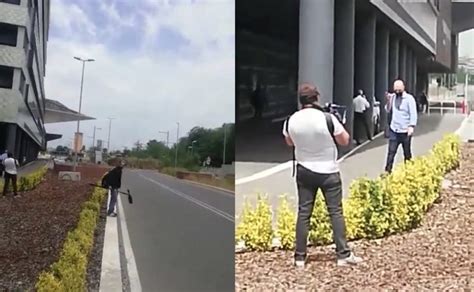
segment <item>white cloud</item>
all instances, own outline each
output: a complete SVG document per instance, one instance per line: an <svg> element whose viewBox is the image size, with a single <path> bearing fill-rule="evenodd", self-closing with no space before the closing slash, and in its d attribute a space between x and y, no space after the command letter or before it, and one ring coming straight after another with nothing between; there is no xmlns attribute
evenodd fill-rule
<svg viewBox="0 0 474 292"><path fill-rule="evenodd" d="M136 50L122 52L103 43L79 41L79 38L62 39L50 37L48 45L48 58L46 82L46 93L49 98L58 100L73 109L77 110L81 71L81 64L72 57L77 55L98 60L86 65L82 112L99 120L81 122L81 131L85 132L86 142L90 146L93 126L97 125L103 129L97 133L99 139L107 139L108 117L114 117L111 141L111 148L120 148L131 145L138 140L145 142L150 139L164 139L158 132L170 130L170 141L176 134L176 121L181 123L180 134L184 134L195 126L216 127L225 122L234 122L234 45L226 42L195 58L182 58L143 48L138 43ZM193 45L204 49L208 40L220 41L230 38L234 33L234 18L233 5L224 5L218 1L208 1L207 4L198 4L192 15L185 5L169 6L169 10L163 13L159 6L149 12L148 17L147 32L161 25L170 26L189 38ZM49 132L63 134L64 138L49 145L69 144L75 130L75 123L46 125ZM54 9L51 18L51 22L67 23L67 27L72 27L84 21L63 20L71 16L56 14L68 11L62 1L57 1L51 4L63 7ZM206 33L200 30L212 28L218 31Z"/></svg>

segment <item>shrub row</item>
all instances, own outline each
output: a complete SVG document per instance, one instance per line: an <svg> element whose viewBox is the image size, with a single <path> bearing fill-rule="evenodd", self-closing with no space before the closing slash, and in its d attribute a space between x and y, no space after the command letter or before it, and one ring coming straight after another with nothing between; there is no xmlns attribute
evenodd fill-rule
<svg viewBox="0 0 474 292"><path fill-rule="evenodd" d="M458 166L461 155L460 148L461 141L457 135L452 134L446 136L434 146L428 154L414 159L406 163L397 165L392 173L388 175L384 174L374 180L364 177L352 182L348 198L343 201L343 208L346 221L347 235L349 240L353 240L365 238L377 238L412 229L419 226L425 213L439 197L443 176L448 172ZM296 214L291 210L285 197L277 210L277 219L276 230L273 230L272 215L268 202L265 198L259 197L255 209L251 208L250 204L246 201L236 232L236 242L243 242L249 250L270 250L274 234L278 238L282 249L290 249L294 247ZM310 222L309 242L315 245L323 245L332 243L332 230L328 214L322 194L318 193L313 213Z"/></svg>
<svg viewBox="0 0 474 292"><path fill-rule="evenodd" d="M95 188L90 199L83 204L78 223L76 228L68 234L57 262L52 265L49 271L43 271L39 276L36 286L36 290L40 292L45 292L56 291L60 292L65 291L86 291L86 273L89 256L93 246L94 234L100 213L100 208L106 197L106 190Z"/></svg>
<svg viewBox="0 0 474 292"><path fill-rule="evenodd" d="M17 182L18 190L20 192L28 191L33 189L42 182L46 173L47 173L48 168L45 166L25 176L20 176ZM0 189L2 192L3 188L3 181L1 181L0 184ZM10 183L9 187L9 191L13 191L13 187L11 183Z"/></svg>

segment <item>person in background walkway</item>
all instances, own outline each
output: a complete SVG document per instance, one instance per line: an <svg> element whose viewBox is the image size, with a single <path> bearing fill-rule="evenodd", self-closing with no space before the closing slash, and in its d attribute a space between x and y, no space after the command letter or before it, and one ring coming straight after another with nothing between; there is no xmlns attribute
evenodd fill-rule
<svg viewBox="0 0 474 292"><path fill-rule="evenodd" d="M3 196L6 196L9 188L10 181L12 181L14 196L17 196L17 168L19 165L18 161L14 158L12 153L8 153L6 159L4 159L2 163L4 167L5 172L4 179L4 183Z"/></svg>
<svg viewBox="0 0 474 292"><path fill-rule="evenodd" d="M0 177L3 177L4 173L4 167L3 162L7 157L8 159L8 150L4 150L6 151L4 153L0 155Z"/></svg>
<svg viewBox="0 0 474 292"><path fill-rule="evenodd" d="M103 177L102 182L102 186L110 189L110 200L107 213L109 215L107 216L116 217L117 215L115 211L118 193L119 188L120 190L121 184L122 170L125 165L125 161L121 161L116 167L111 170Z"/></svg>
<svg viewBox="0 0 474 292"><path fill-rule="evenodd" d="M412 136L417 123L417 111L416 102L413 96L405 91L404 81L398 80L394 82L395 95L388 100L386 107L387 112L391 112L391 120L389 130L389 140L387 158L385 170L389 174L392 170L395 157L399 145L402 144L405 161L412 159L411 144Z"/></svg>
<svg viewBox="0 0 474 292"><path fill-rule="evenodd" d="M360 145L360 137L361 139L360 131L363 127L366 133L368 140L372 140L372 139L368 122L366 115L366 110L370 108L370 104L367 100L362 90L359 90L358 95L354 98L353 102L354 112L354 119L355 139L358 145Z"/></svg>
<svg viewBox="0 0 474 292"><path fill-rule="evenodd" d="M427 113L428 111L428 99L424 91L423 91L420 96L420 103L422 108L421 112L423 113Z"/></svg>
<svg viewBox="0 0 474 292"><path fill-rule="evenodd" d="M318 103L320 94L315 86L308 84L302 84L299 92L302 108L287 119L284 124L283 133L287 145L294 147L297 166L296 178L298 194L298 213L296 229L295 267L304 268L307 255L307 242L310 220L318 190L321 189L325 199L332 226L334 241L336 245L337 265L342 266L361 263L362 259L354 255L347 244L345 220L343 216L342 203L342 183L337 160L338 154L336 143L343 146L348 145L350 139L349 135L337 118L332 114L323 112L321 107Z"/></svg>

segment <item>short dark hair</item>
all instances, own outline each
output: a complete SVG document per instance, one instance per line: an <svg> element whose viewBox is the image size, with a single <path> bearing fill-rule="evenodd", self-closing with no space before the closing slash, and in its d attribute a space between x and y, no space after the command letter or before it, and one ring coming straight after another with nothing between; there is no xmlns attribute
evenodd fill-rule
<svg viewBox="0 0 474 292"><path fill-rule="evenodd" d="M8 158L12 158L13 156L14 155L10 152L8 152L7 155Z"/></svg>
<svg viewBox="0 0 474 292"><path fill-rule="evenodd" d="M300 85L299 92L299 99L301 104L304 105L313 104L319 101L320 93L316 86L313 85L308 83L304 83Z"/></svg>

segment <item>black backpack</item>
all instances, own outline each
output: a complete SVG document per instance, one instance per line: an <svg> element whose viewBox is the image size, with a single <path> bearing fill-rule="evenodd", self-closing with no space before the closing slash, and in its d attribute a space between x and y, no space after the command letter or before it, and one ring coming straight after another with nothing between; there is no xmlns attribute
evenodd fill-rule
<svg viewBox="0 0 474 292"><path fill-rule="evenodd" d="M332 114L328 112L323 112L325 116L327 127L335 144L337 145L334 135L334 124L331 116ZM296 163L295 146L292 146L292 159L293 165L292 176L295 177ZM286 118L285 123L285 130L288 134L289 136L289 121L292 115L291 115ZM320 109L314 108L315 110L319 110Z"/></svg>

